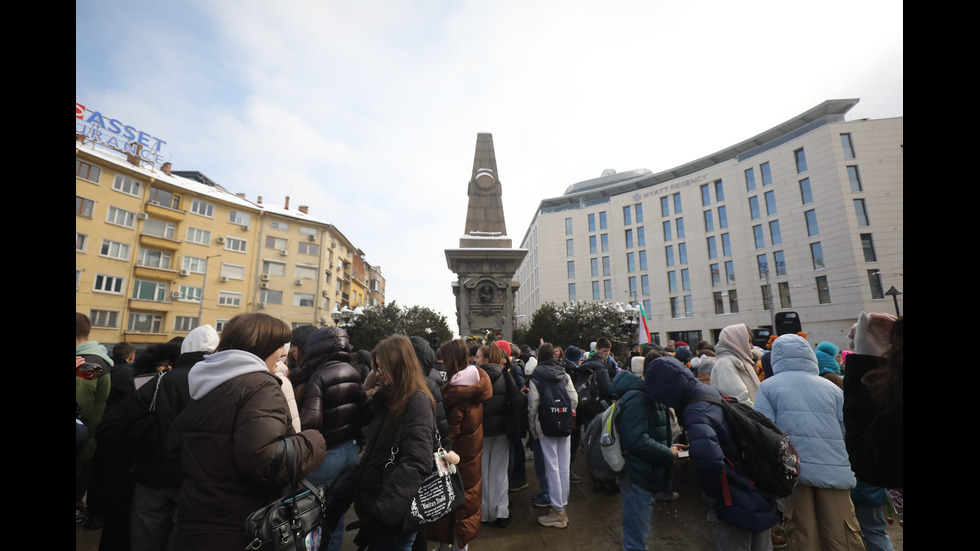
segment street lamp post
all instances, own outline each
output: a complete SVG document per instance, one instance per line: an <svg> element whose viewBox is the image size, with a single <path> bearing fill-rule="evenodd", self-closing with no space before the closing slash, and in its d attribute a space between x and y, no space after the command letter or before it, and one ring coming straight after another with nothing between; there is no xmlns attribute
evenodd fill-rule
<svg viewBox="0 0 980 551"><path fill-rule="evenodd" d="M889 290L884 293L884 294L893 298L897 316L901 316L897 300L897 296L904 293L900 292L892 285Z"/></svg>

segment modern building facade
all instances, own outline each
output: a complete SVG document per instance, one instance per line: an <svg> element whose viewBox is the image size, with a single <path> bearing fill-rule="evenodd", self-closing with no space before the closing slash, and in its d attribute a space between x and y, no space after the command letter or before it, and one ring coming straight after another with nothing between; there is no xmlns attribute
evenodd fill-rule
<svg viewBox="0 0 980 551"><path fill-rule="evenodd" d="M155 343L184 335L199 324L213 324L218 330L237 313L262 311L295 325L335 325L331 311L368 305L368 283L354 281L354 261L365 256L334 225L310 215L308 207L290 208L288 196L281 207L263 204L261 196L254 202L229 192L199 172L173 172L167 163L158 167L137 156L111 151L76 133L76 311L88 314L93 322L92 338L102 342ZM379 267L373 267L369 281L374 281L373 304L384 304L383 285Z"/></svg>
<svg viewBox="0 0 980 551"><path fill-rule="evenodd" d="M659 174L643 169L620 173L608 170L599 178L574 184L561 196L543 200L521 243L529 252L514 278L520 282L516 307L517 322L526 321L545 302L598 301L641 304L655 342L674 340L715 342L722 327L741 322L752 328L773 328L776 312L796 312L812 343L827 340L846 346L847 332L861 311L894 312L896 303L886 293L890 287L903 289L903 118L846 121L844 116L859 100L830 100L746 141Z"/></svg>

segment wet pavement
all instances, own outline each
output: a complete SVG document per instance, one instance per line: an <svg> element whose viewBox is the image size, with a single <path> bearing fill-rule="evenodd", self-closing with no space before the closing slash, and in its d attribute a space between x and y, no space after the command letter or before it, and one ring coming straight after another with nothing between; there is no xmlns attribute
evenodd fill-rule
<svg viewBox="0 0 980 551"><path fill-rule="evenodd" d="M569 526L564 529L542 527L537 522L537 517L547 513L549 509L532 507L531 498L539 489L534 475L532 461L527 463L529 479L529 488L509 494L512 522L506 529L484 524L479 535L469 546L470 551L486 550L499 551L534 551L546 549L550 551L614 551L622 548L622 530L621 525L622 503L619 494L607 495L594 492L581 455L575 461L574 471L585 479L581 484L572 484L568 507ZM714 547L706 519L706 507L700 498L700 489L689 464L675 473L674 488L680 495L678 500L671 502L657 502L652 521L652 531L648 546L651 550L713 551ZM100 531L84 529L80 523L76 527L76 551L97 551ZM903 528L896 523L888 528L895 550L903 551ZM355 532L347 532L344 538L343 551L357 551L353 542ZM430 542L429 549L437 547L436 543ZM352 510L347 521L353 520Z"/></svg>

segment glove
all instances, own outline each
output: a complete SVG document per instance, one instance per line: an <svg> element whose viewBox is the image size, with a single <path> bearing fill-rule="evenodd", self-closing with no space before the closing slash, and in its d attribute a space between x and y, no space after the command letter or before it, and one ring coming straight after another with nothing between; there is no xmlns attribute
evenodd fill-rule
<svg viewBox="0 0 980 551"><path fill-rule="evenodd" d="M357 545L359 550L370 548L372 544L376 542L380 533L386 529L383 523L375 517L373 513L369 513L365 518L350 523L346 528L348 530L358 529L358 532L353 541Z"/></svg>

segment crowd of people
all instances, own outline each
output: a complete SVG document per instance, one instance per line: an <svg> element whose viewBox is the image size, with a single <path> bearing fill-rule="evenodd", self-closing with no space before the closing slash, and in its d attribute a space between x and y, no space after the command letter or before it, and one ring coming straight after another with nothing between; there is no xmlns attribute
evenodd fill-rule
<svg viewBox="0 0 980 551"><path fill-rule="evenodd" d="M243 549L252 543L242 526L245 516L292 489L287 469L277 467L276 446L287 438L294 446L296 476L328 489L328 504L317 536L319 549L339 551L345 530L357 530L354 541L361 549L466 550L484 528L505 529L511 524L510 493L527 488L526 461L531 458L540 490L531 497L542 528L567 528L570 485L584 481L573 467L589 424L615 403L614 422L625 463L617 477L593 481L593 491L622 496L623 550L647 549L655 502L679 499L672 483L675 470L690 463L700 484L709 528L718 549L892 549L885 527L888 490L903 489L902 319L885 314L861 315L852 329L846 350L826 341L812 347L803 334L780 335L765 350L753 345L751 331L741 323L723 328L716 344L675 342L632 347L628 357L617 359L606 336L589 343L518 345L503 340L478 342L455 339L438 346L419 336L391 335L371 350L353 350L347 334L340 327L289 326L270 315L255 313L236 315L219 333L206 324L180 338L138 352L127 342L110 350L89 338L91 322L76 312L76 521L102 530L99 550ZM778 499L758 488L744 473L744 454L716 398L732 397L765 415L790 437L800 459L799 482L790 495ZM446 450L464 485L464 503L432 524L419 526L406 516L411 499L431 470L435 451ZM346 523L351 507L358 520Z"/></svg>

